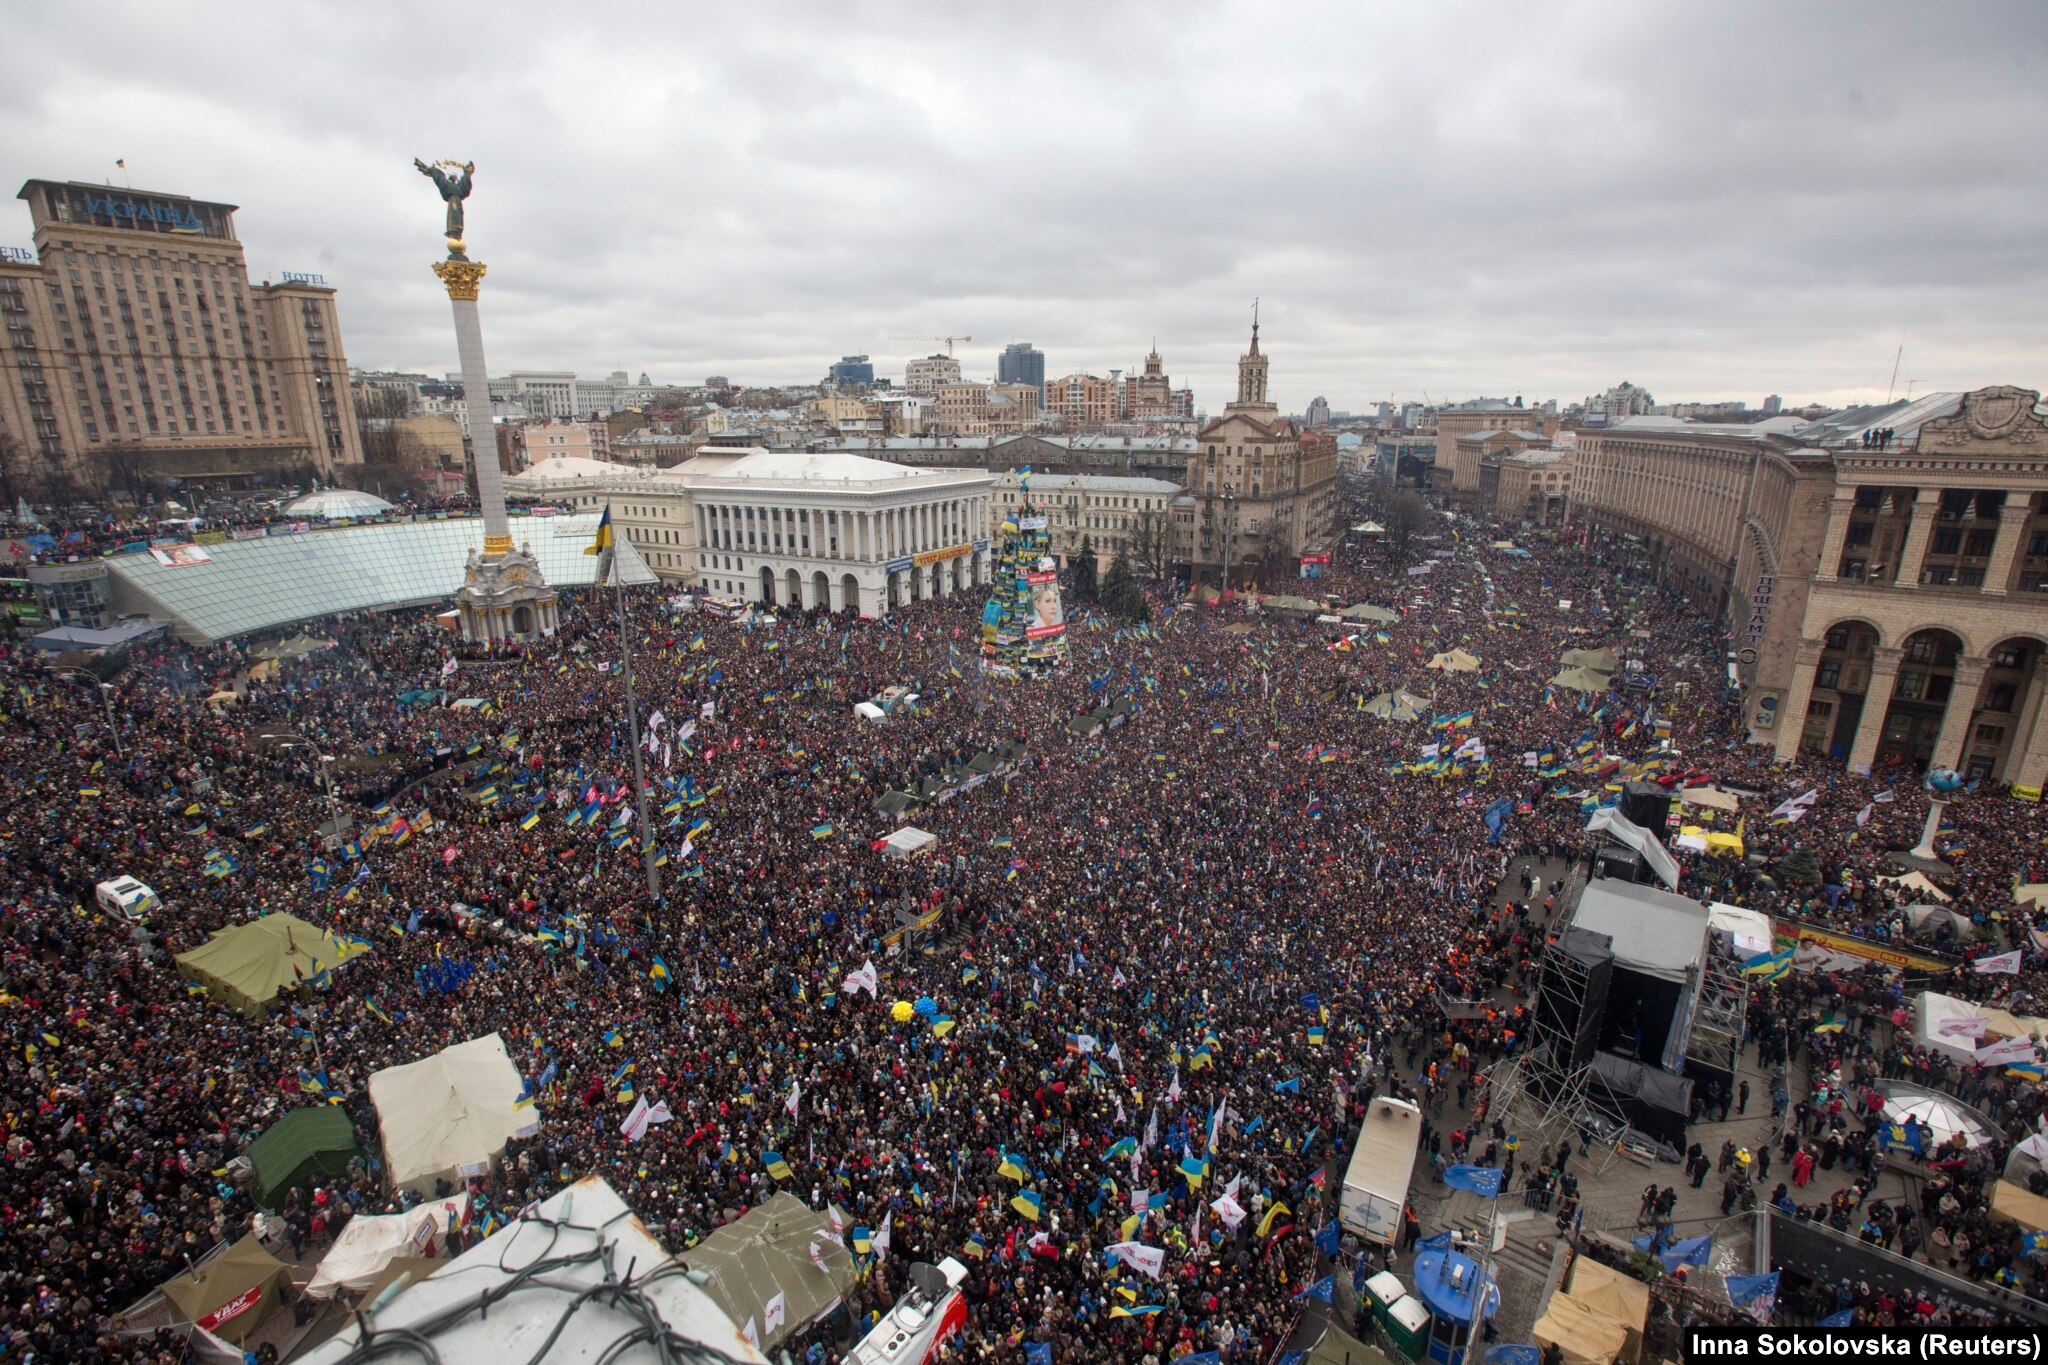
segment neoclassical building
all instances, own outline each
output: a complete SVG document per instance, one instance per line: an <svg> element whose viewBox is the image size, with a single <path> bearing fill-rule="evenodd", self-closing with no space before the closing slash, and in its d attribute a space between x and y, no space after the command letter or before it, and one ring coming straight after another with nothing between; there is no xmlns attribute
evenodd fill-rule
<svg viewBox="0 0 2048 1365"><path fill-rule="evenodd" d="M990 583L989 520L992 476L979 469L911 468L850 453L754 453L694 482L690 489L701 583L707 592L757 603L856 611L878 617L907 602L976 590Z"/></svg>
<svg viewBox="0 0 2048 1365"><path fill-rule="evenodd" d="M1249 351L1240 358L1237 398L1225 406L1223 415L1203 426L1187 459L1185 485L1198 504L1190 548L1197 575L1210 565L1232 582L1242 581L1246 563L1270 555L1291 556L1327 546L1335 531L1337 446L1328 433L1299 433L1268 396L1268 359L1259 348L1258 325L1254 320Z"/></svg>
<svg viewBox="0 0 2048 1365"><path fill-rule="evenodd" d="M1955 766L1967 776L2038 790L2048 776L2048 681L2042 662L2048 643L2048 514L2048 426L2037 392L2002 386L1859 409L1811 423L1777 418L1749 426L1693 424L1639 417L1579 435L1568 518L1621 555L1637 558L1723 615L1732 631L1731 652L1745 687L1750 736L1787 760L1800 751L1835 754L1853 768Z"/></svg>

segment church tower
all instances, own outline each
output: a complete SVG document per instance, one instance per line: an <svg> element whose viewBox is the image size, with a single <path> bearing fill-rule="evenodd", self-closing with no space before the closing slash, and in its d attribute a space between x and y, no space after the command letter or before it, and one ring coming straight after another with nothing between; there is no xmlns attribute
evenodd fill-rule
<svg viewBox="0 0 2048 1365"><path fill-rule="evenodd" d="M1225 407L1226 412L1242 412L1261 416L1269 422L1279 414L1268 398L1268 360L1259 350L1257 307L1256 303L1249 351L1240 358L1237 399Z"/></svg>

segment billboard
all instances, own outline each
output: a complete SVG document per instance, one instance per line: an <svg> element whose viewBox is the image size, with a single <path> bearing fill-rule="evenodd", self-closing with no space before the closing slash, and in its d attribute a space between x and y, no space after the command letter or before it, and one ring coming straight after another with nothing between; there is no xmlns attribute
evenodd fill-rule
<svg viewBox="0 0 2048 1365"><path fill-rule="evenodd" d="M150 554L157 562L166 566L176 567L211 563L211 556L204 548L192 543L172 543L150 547Z"/></svg>
<svg viewBox="0 0 2048 1365"><path fill-rule="evenodd" d="M1035 642L1052 639L1063 635L1065 623L1060 591L1055 574L1035 575L1031 576L1031 611L1027 621L1025 633L1027 640ZM1042 583L1038 581L1041 577L1053 580Z"/></svg>

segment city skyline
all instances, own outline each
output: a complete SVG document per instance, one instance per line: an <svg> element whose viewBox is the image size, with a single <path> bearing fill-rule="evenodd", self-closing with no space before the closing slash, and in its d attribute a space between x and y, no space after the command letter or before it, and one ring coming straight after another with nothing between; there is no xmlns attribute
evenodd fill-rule
<svg viewBox="0 0 2048 1365"><path fill-rule="evenodd" d="M154 10L26 15L13 30L29 78L0 95L16 133L0 162L14 178L91 179L236 204L253 276L316 272L335 285L350 359L369 368L452 371L428 264L439 243L410 158L458 155L478 163L469 238L493 272L489 317L495 367L813 384L840 355L867 353L888 376L943 345L894 337L972 333L957 351L966 378L990 378L1006 341L1034 341L1051 375L1137 367L1154 336L1172 374L1211 412L1229 395L1257 295L1281 408L1517 394L1571 402L1628 378L1667 402L1784 397L1788 404L1882 399L1900 343L1899 392L2037 382L2045 266L2030 227L2048 96L2025 84L2025 60L2048 36L2048 11L2014 4L1939 13L1895 6L1838 32L1825 9L1736 7L1699 20L1589 2L1565 25L1475 7L1392 14L1207 8L1068 12L1058 49L996 16L954 15L943 30L850 22L823 6L801 22L720 13L684 43L630 21L539 39L511 17L483 32L412 12L328 8L285 16L237 5L202 33ZM1022 167L997 147L989 109L1027 106L1034 155ZM1285 79L1244 85L1247 31ZM247 53L232 90L212 81L222 46ZM0 224L0 246L28 245L26 205Z"/></svg>

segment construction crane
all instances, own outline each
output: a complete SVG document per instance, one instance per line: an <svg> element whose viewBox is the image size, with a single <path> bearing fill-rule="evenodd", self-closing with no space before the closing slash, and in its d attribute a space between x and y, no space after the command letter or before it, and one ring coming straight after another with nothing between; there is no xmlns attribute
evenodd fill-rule
<svg viewBox="0 0 2048 1365"><path fill-rule="evenodd" d="M952 358L954 353L953 349L956 342L967 343L974 339L970 336L891 336L892 340L935 340L946 343L948 357Z"/></svg>

